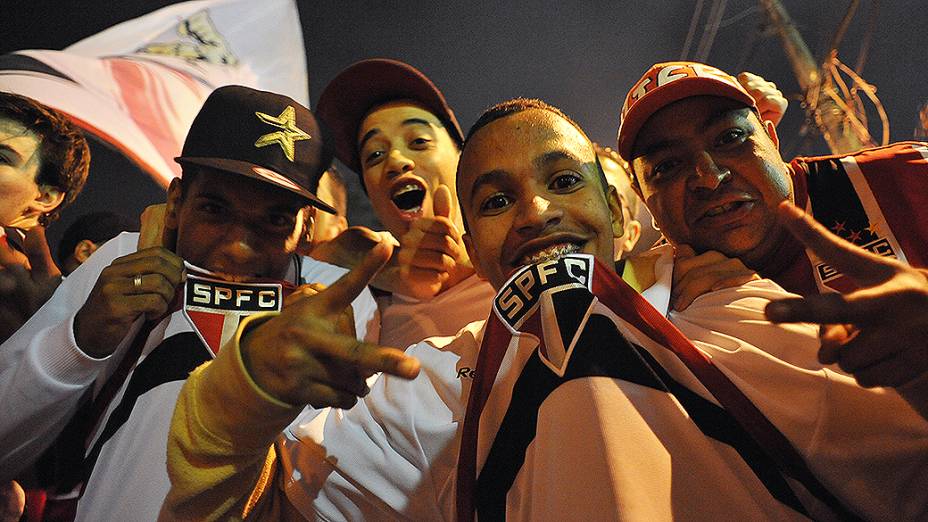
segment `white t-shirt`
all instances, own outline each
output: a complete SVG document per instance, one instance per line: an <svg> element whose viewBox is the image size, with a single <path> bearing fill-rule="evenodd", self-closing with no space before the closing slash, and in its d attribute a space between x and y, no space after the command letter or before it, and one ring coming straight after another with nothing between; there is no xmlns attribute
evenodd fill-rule
<svg viewBox="0 0 928 522"><path fill-rule="evenodd" d="M488 316L495 292L490 284L475 274L461 281L454 286L428 300L419 300L411 297L395 294L381 299L381 329L380 344L387 346L405 348L429 337L454 335L462 328L471 322L484 319Z"/></svg>

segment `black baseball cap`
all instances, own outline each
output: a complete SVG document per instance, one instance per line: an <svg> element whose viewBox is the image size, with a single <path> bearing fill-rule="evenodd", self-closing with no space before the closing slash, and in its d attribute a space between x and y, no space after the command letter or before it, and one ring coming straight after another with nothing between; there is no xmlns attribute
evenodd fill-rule
<svg viewBox="0 0 928 522"><path fill-rule="evenodd" d="M289 97L282 95L241 86L223 86L212 92L195 118L186 138L181 156L174 159L182 165L193 164L243 175L270 183L305 197L311 205L335 215L335 209L315 195L320 176L331 164L333 156L331 136L308 109Z"/></svg>
<svg viewBox="0 0 928 522"><path fill-rule="evenodd" d="M357 146L357 132L365 116L375 107L394 100L410 100L420 103L440 120L453 140L462 146L464 139L459 123L440 90L420 71L408 64L395 60L378 58L362 60L351 65L339 73L324 89L316 106L316 114L333 130L336 157L360 176L362 171Z"/></svg>

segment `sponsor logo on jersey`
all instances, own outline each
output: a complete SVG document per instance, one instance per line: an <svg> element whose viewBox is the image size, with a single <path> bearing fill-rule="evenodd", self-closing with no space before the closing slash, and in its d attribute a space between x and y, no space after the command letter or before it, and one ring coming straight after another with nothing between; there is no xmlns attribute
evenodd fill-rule
<svg viewBox="0 0 928 522"><path fill-rule="evenodd" d="M242 318L256 313L280 311L282 304L282 285L273 283L235 283L200 277L188 274L184 292L184 313L203 342L214 355L218 353L221 346L233 336Z"/></svg>

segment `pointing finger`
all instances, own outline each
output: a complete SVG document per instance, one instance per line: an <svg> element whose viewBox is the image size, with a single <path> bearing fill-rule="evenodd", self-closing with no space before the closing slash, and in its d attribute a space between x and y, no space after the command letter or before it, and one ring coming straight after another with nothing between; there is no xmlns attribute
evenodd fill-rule
<svg viewBox="0 0 928 522"><path fill-rule="evenodd" d="M338 312L349 306L354 299L361 293L371 280L389 259L392 253L392 245L384 242L375 245L367 252L357 266L343 276L324 291L319 293L318 297L331 312Z"/></svg>
<svg viewBox="0 0 928 522"><path fill-rule="evenodd" d="M407 355L401 350L364 342L350 336L315 330L295 330L290 333L296 341L303 345L312 347L312 351L317 355L324 355L347 363L354 367L357 372L364 374L381 372L407 379L412 379L418 375L420 366L418 359Z"/></svg>
<svg viewBox="0 0 928 522"><path fill-rule="evenodd" d="M799 298L790 298L773 301L766 306L765 313L768 319L774 322L805 322L821 324L865 324L880 320L887 304L878 296L863 292L858 292L853 294L846 294L830 293Z"/></svg>

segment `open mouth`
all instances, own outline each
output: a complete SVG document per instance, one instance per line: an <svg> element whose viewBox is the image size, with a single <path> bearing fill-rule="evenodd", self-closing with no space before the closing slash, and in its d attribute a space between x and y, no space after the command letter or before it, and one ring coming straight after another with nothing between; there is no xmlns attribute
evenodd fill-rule
<svg viewBox="0 0 928 522"><path fill-rule="evenodd" d="M397 208L404 212L413 213L419 212L422 208L422 204L425 196L425 189L419 184L410 182L402 184L395 188L391 196L391 199Z"/></svg>
<svg viewBox="0 0 928 522"><path fill-rule="evenodd" d="M705 212L704 217L715 217L723 214L729 212L739 209L747 203L746 201L733 201L728 203L710 208Z"/></svg>
<svg viewBox="0 0 928 522"><path fill-rule="evenodd" d="M742 198L730 201L707 208L696 221L696 226L711 227L723 227L739 223L746 218L755 206L757 201L750 198Z"/></svg>
<svg viewBox="0 0 928 522"><path fill-rule="evenodd" d="M581 248L580 244L569 242L564 242L551 245L539 250L527 253L518 260L522 265L535 264L551 260L557 259L566 255L579 252Z"/></svg>

